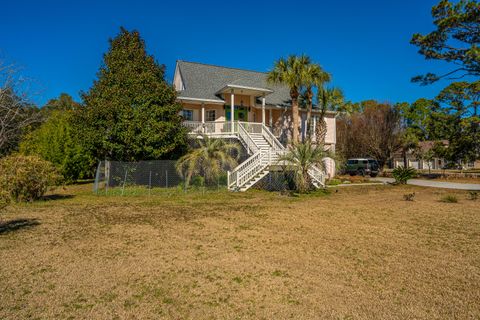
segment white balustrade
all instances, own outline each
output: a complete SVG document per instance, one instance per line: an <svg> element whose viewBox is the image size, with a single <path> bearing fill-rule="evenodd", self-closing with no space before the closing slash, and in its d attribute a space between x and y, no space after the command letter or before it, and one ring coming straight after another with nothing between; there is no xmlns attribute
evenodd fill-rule
<svg viewBox="0 0 480 320"><path fill-rule="evenodd" d="M238 138L252 156L231 171L227 172L227 182L229 190L238 190L254 178L263 171L267 170L272 165L286 165L285 161L279 161L279 159L289 152L277 139L267 126L261 123L220 121L207 122L191 121L184 121L183 125L188 128L190 134L203 134L213 137L231 137L233 135ZM312 167L308 173L317 184L324 185L325 177L325 173L316 167ZM267 149L261 149L256 143L250 134L261 134L270 147ZM232 125L234 126L232 131Z"/></svg>

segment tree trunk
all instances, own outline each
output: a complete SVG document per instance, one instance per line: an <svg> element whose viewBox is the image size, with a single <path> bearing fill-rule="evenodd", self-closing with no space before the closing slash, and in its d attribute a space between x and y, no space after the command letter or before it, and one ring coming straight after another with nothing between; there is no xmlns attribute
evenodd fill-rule
<svg viewBox="0 0 480 320"><path fill-rule="evenodd" d="M312 103L312 99L310 99L308 100L307 113L307 125L305 129L307 139L310 139L312 135L311 120L312 122L312 109L313 105Z"/></svg>
<svg viewBox="0 0 480 320"><path fill-rule="evenodd" d="M292 118L293 122L292 135L292 143L296 145L299 141L299 112L298 99L298 95L296 96L292 96Z"/></svg>
<svg viewBox="0 0 480 320"><path fill-rule="evenodd" d="M309 92L308 97L307 113L306 118L306 137L309 141L310 140L312 135L311 128L311 117L313 106L313 94Z"/></svg>
<svg viewBox="0 0 480 320"><path fill-rule="evenodd" d="M402 152L404 167L405 168L407 168L408 164L407 157L407 152L404 148L402 151Z"/></svg>

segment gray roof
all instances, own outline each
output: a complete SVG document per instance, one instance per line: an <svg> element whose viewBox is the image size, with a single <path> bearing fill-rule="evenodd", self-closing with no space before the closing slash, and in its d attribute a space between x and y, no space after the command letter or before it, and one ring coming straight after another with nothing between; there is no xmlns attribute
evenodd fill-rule
<svg viewBox="0 0 480 320"><path fill-rule="evenodd" d="M266 103L270 105L286 106L290 106L290 96L288 87L279 85L273 85L266 83L267 73L226 67L189 62L179 60L177 63L183 83L185 89L179 92L179 98L190 98L215 100L220 102L223 101L216 93L227 85L235 85L249 87L271 89L272 93L266 95Z"/></svg>

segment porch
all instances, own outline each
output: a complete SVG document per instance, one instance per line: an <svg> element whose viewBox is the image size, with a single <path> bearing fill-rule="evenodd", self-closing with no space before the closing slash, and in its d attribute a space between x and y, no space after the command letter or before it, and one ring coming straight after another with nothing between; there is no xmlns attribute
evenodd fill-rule
<svg viewBox="0 0 480 320"><path fill-rule="evenodd" d="M263 123L254 122L236 121L207 121L203 122L199 121L183 121L183 126L188 129L188 134L197 136L200 135L204 135L209 137L224 138L237 138L238 136L240 127L244 130L251 134L262 134L262 130L267 130L272 131L271 128L266 127Z"/></svg>

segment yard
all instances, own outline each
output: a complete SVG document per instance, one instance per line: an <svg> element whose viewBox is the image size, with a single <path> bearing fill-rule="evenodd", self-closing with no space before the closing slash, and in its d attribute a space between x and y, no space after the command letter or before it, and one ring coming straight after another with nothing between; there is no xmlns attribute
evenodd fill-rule
<svg viewBox="0 0 480 320"><path fill-rule="evenodd" d="M339 319L399 319L480 318L480 218L479 201L467 200L467 193L414 187L364 186L332 189L330 194L318 194L296 197L252 190L245 193L218 191L184 193L174 190L159 191L153 195L94 196L90 184L67 187L45 201L10 207L0 223L0 319L36 318L43 319L154 319L163 318L186 319L236 319L240 318L277 319L291 318L300 319L326 318ZM459 203L445 203L438 200L446 194L456 195ZM403 201L403 194L415 192L415 201Z"/></svg>

